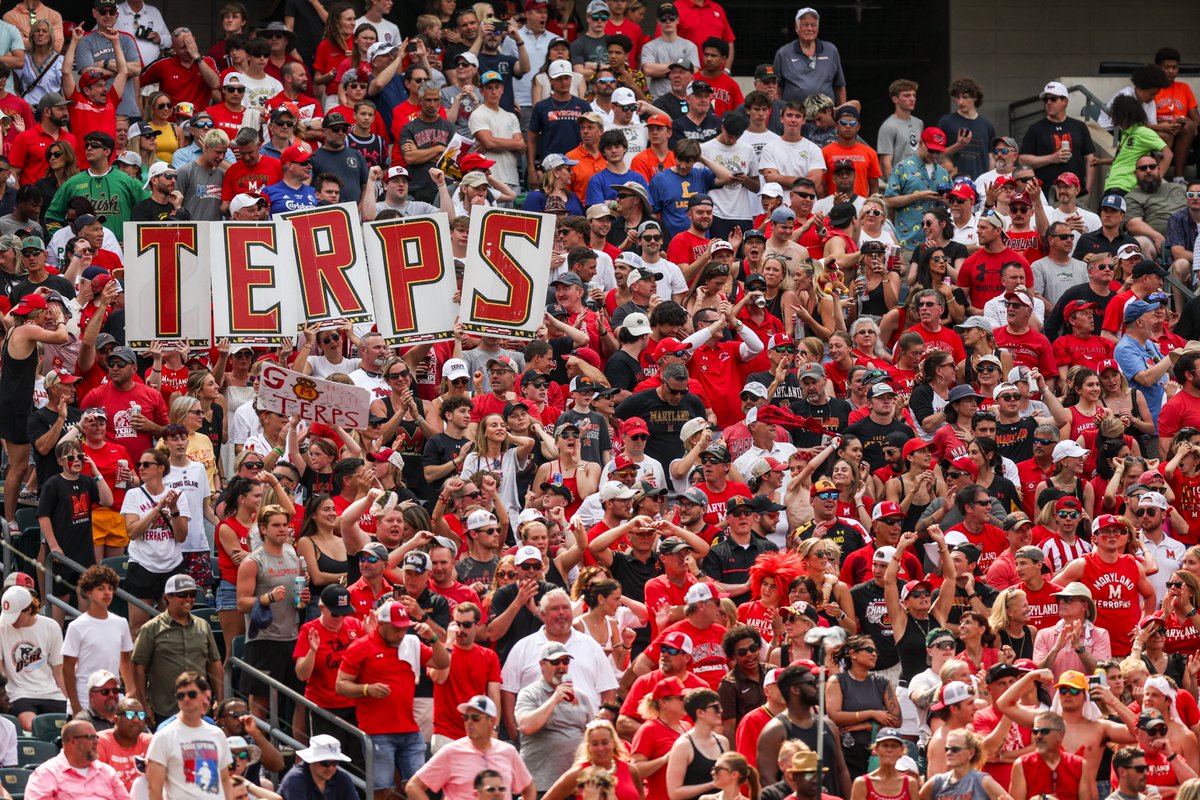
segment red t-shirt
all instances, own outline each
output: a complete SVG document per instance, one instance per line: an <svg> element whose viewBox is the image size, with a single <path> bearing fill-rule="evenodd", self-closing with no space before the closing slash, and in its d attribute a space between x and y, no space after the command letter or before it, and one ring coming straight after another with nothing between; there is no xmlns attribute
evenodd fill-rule
<svg viewBox="0 0 1200 800"><path fill-rule="evenodd" d="M313 64L313 71L318 74L326 74L336 70L343 60L351 57L352 53L350 49L343 49L332 44L328 38L323 38L318 45ZM336 81L330 81L321 89L315 89L319 92L336 97L337 93L337 85Z"/></svg>
<svg viewBox="0 0 1200 800"><path fill-rule="evenodd" d="M698 71L693 75L693 80L703 80L709 83L712 90L712 111L719 119L724 113L742 105L743 101L743 93L734 79L728 74L723 72L715 78L710 78Z"/></svg>
<svg viewBox="0 0 1200 800"><path fill-rule="evenodd" d="M1041 236L1035 231L1025 231L1019 232L1008 230L1009 241L1007 247L1024 258L1030 265L1046 255L1042 242Z"/></svg>
<svg viewBox="0 0 1200 800"><path fill-rule="evenodd" d="M467 650L456 646L451 650L451 664L446 682L433 684L434 711L433 733L454 739L463 738L466 734L462 718L457 709L459 705L476 695L487 695L488 683L501 683L501 667L497 654L491 649L477 644Z"/></svg>
<svg viewBox="0 0 1200 800"><path fill-rule="evenodd" d="M740 368L743 363L740 353L741 340L724 342L710 343L694 351L689 367L689 373L700 383L716 417L718 426L724 429L745 418L745 414L742 409L740 395L743 385Z"/></svg>
<svg viewBox="0 0 1200 800"><path fill-rule="evenodd" d="M418 677L408 662L400 659L396 647L387 646L377 631L371 635L357 639L345 650L339 670L349 675L358 683L386 683L392 690L385 698L362 697L354 698L358 727L370 735L419 732L419 728L413 716L413 700L415 687ZM432 656L432 649L421 642L419 646L419 666L424 667Z"/></svg>
<svg viewBox="0 0 1200 800"><path fill-rule="evenodd" d="M968 727L980 735L985 737L1001 723L1002 716L992 705L976 712ZM1000 752L1010 752L1020 750L1028 746L1031 740L1030 729L1014 724L1010 727L1008 735L1000 748ZM982 769L1004 787L1008 787L1011 782L1012 762L987 761Z"/></svg>
<svg viewBox="0 0 1200 800"><path fill-rule="evenodd" d="M715 623L704 630L697 628L686 618L669 626L661 631L644 653L652 662L658 663L663 638L670 632L680 631L688 635L693 643L692 671L715 691L728 669L727 660L721 643L726 630L724 626Z"/></svg>
<svg viewBox="0 0 1200 800"><path fill-rule="evenodd" d="M1200 631L1188 620L1181 620L1173 615L1164 619L1166 641L1165 650L1169 653L1181 652L1191 654L1200 649Z"/></svg>
<svg viewBox="0 0 1200 800"><path fill-rule="evenodd" d="M727 481L724 489L719 492L710 487L705 481L697 485L708 498L708 504L704 519L706 523L715 525L725 516L727 499L737 496L750 497L752 493L746 484L732 481Z"/></svg>
<svg viewBox="0 0 1200 800"><path fill-rule="evenodd" d="M689 265L707 251L710 245L710 239L706 237L700 237L686 230L672 237L666 256L667 260L682 267Z"/></svg>
<svg viewBox="0 0 1200 800"><path fill-rule="evenodd" d="M308 95L301 95L293 101L282 91L266 101L265 111L268 116L277 108L286 104L293 104L299 112L300 119L321 119L324 114L320 102ZM353 119L352 113L347 119ZM385 131L384 137L387 138Z"/></svg>
<svg viewBox="0 0 1200 800"><path fill-rule="evenodd" d="M1021 495L1023 508L1027 513L1032 515L1036 513L1035 498L1034 493L1038 484L1049 479L1049 472L1042 469L1033 458L1016 464L1020 483L1019 488Z"/></svg>
<svg viewBox="0 0 1200 800"><path fill-rule="evenodd" d="M1007 540L1003 531L999 528L988 523L984 524L981 531L977 534L971 532L961 523L949 529L951 531L959 531L967 538L969 542L980 549L981 555L978 564L978 573L985 576L988 569L998 556L1007 549Z"/></svg>
<svg viewBox="0 0 1200 800"><path fill-rule="evenodd" d="M1116 334L1118 337L1124 333L1124 306L1135 297L1131 289L1117 293L1111 300L1105 308L1102 326L1102 330Z"/></svg>
<svg viewBox="0 0 1200 800"><path fill-rule="evenodd" d="M134 746L130 748L123 747L115 740L115 730L109 729L98 733L97 754L99 760L110 765L116 771L119 778L127 790L141 773L135 765L135 756L146 756L152 736L150 733L140 733Z"/></svg>
<svg viewBox="0 0 1200 800"><path fill-rule="evenodd" d="M110 383L106 383L88 393L80 407L84 409L102 405L107 411L107 422L106 439L125 448L131 465L135 464L143 452L153 446L154 438L149 434L135 430L130 423L131 417L130 406L135 402L141 405L141 414L156 424L164 425L168 423L167 409L162 394L141 383L134 382L129 391L123 393Z"/></svg>
<svg viewBox="0 0 1200 800"><path fill-rule="evenodd" d="M477 423L483 420L484 417L490 414L503 414L503 410L507 402L505 399L499 398L492 392L476 396L473 400L473 404L471 416L471 421Z"/></svg>
<svg viewBox="0 0 1200 800"><path fill-rule="evenodd" d="M658 719L654 719L639 727L632 741L631 753L643 755L647 760L655 760L669 753L674 742L681 734ZM664 766L645 779L646 798L668 798L668 791L666 785L666 767ZM679 726L685 731L691 728L690 721L684 718Z"/></svg>
<svg viewBox="0 0 1200 800"><path fill-rule="evenodd" d="M246 109L239 111L231 111L223 102L209 106L206 110L213 118L215 128L225 131L229 137L231 141L235 138L242 125Z"/></svg>
<svg viewBox="0 0 1200 800"><path fill-rule="evenodd" d="M699 582L697 578L689 572L685 574L683 586L676 585L665 575L656 576L645 584L644 593L645 604L650 615L651 637L657 636L658 632L657 614L665 607L684 605L686 592L694 585ZM657 663L657 655L653 658Z"/></svg>
<svg viewBox="0 0 1200 800"><path fill-rule="evenodd" d="M1040 795L1050 795L1059 800L1076 800L1080 794L1079 790L1083 775L1084 763L1083 757L1069 752L1061 751L1059 764L1052 770L1037 751L1019 757L1029 797Z"/></svg>
<svg viewBox="0 0 1200 800"><path fill-rule="evenodd" d="M482 602L477 592L466 584L456 581L450 586L444 588L437 586L434 581L429 581L430 590L440 595L446 599L451 611L458 605L465 602L470 602L482 608Z"/></svg>
<svg viewBox="0 0 1200 800"><path fill-rule="evenodd" d="M370 514L368 510L363 513L359 520L359 526L365 533L372 534L376 532L376 519ZM345 498L340 494L331 496L338 514L343 514L348 506L354 501Z"/></svg>
<svg viewBox="0 0 1200 800"><path fill-rule="evenodd" d="M39 124L13 138L7 155L21 185L29 185L43 178L48 170L45 152L50 145L56 141L62 141L77 151L80 146L75 137L65 129L59 130L57 138L48 135Z"/></svg>
<svg viewBox="0 0 1200 800"><path fill-rule="evenodd" d="M653 691L654 687L665 677L660 667L649 672L638 677L634 682L620 709L620 714L631 718L639 722L644 721L638 710L642 698ZM702 688L709 688L708 682L698 677L690 671L681 679L685 689Z"/></svg>
<svg viewBox="0 0 1200 800"><path fill-rule="evenodd" d="M1158 436L1166 438L1173 438L1182 427L1200 425L1200 397L1192 394L1185 388L1162 405L1158 420Z"/></svg>
<svg viewBox="0 0 1200 800"><path fill-rule="evenodd" d="M239 193L259 194L266 186L282 181L281 165L278 159L263 155L255 165L249 166L239 159L228 167L223 178L222 193L222 202L229 202Z"/></svg>
<svg viewBox="0 0 1200 800"><path fill-rule="evenodd" d="M346 616L339 631L331 631L317 618L303 624L300 628L293 654L294 659L301 659L310 652L309 632L315 630L321 635L312 673L305 685L305 697L324 708L346 708L354 706L354 699L338 695L335 690L336 678L344 654L350 646L364 636L361 622L355 616Z"/></svg>
<svg viewBox="0 0 1200 800"><path fill-rule="evenodd" d="M712 37L719 38L727 42L733 42L736 38L727 18L725 10L715 0L708 0L701 5L692 0L680 0L675 5L679 15L678 36L693 42L699 51L706 39Z"/></svg>
<svg viewBox="0 0 1200 800"><path fill-rule="evenodd" d="M354 609L355 616L360 620L366 617L375 607L376 602L381 598L393 593L393 585L384 577L380 591L377 595L364 577L360 577L358 581L348 587L351 604Z"/></svg>
<svg viewBox="0 0 1200 800"><path fill-rule="evenodd" d="M129 453L120 445L105 441L98 449L88 446L85 439L83 446L85 454L93 460L113 495L113 509L118 511L122 507L127 488L117 488L117 461L122 460L127 461L126 466L132 474L136 471L135 467L136 461L130 459ZM93 508L101 507L97 504Z"/></svg>
<svg viewBox="0 0 1200 800"><path fill-rule="evenodd" d="M1174 495L1174 501L1173 506L1188 523L1189 529L1186 534L1175 533L1175 537L1183 544L1190 546L1200 542L1200 476L1185 476L1181 470L1176 469L1172 477L1168 479L1168 484Z"/></svg>
<svg viewBox="0 0 1200 800"><path fill-rule="evenodd" d="M140 77L140 85L159 84L160 90L170 96L172 102L191 102L197 109L206 107L211 101L212 92L201 73L198 61L193 63L190 68L184 68L177 55L154 62L145 68ZM213 59L206 56L204 59L214 71L219 71Z"/></svg>
<svg viewBox="0 0 1200 800"><path fill-rule="evenodd" d="M994 336L997 346L1008 350L1012 356L1014 365L1038 369L1044 376L1053 376L1057 374L1057 364L1053 354L1052 345L1045 335L1030 328L1023 334L1012 334L1007 325L995 329Z"/></svg>
<svg viewBox="0 0 1200 800"><path fill-rule="evenodd" d="M970 305L981 310L985 303L1003 292L1001 277L1002 268L1007 264L1016 263L1023 267L1026 275L1025 286L1033 287L1033 275L1029 262L1018 253L1007 247L997 253L991 253L981 248L969 256L963 264L958 274L957 285L968 292Z"/></svg>
<svg viewBox="0 0 1200 800"><path fill-rule="evenodd" d="M956 364L966 359L966 354L961 337L951 329L943 326L936 332L931 332L919 323L906 330L917 333L925 343L925 347L922 354L923 357L934 350L943 350L951 354Z"/></svg>
<svg viewBox="0 0 1200 800"><path fill-rule="evenodd" d="M1052 345L1052 353L1057 365L1069 367L1079 365L1096 372L1100 362L1112 358L1114 343L1106 337L1095 335L1080 337L1069 333L1056 338Z"/></svg>
<svg viewBox="0 0 1200 800"><path fill-rule="evenodd" d="M116 134L116 119L117 109L122 97L110 88L103 105L92 104L78 88L70 98L69 120L71 130L81 132L81 136L77 137L75 143L77 165L86 168L87 162L82 140L82 133L98 131L107 133L115 138Z"/></svg>

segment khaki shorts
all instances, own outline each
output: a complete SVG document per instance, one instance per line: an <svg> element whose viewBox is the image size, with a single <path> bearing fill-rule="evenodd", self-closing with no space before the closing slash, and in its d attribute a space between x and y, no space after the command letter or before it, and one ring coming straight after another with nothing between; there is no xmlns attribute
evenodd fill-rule
<svg viewBox="0 0 1200 800"><path fill-rule="evenodd" d="M100 507L94 509L92 514L93 536L94 544L115 547L123 547L128 545L129 540L123 515L108 508Z"/></svg>

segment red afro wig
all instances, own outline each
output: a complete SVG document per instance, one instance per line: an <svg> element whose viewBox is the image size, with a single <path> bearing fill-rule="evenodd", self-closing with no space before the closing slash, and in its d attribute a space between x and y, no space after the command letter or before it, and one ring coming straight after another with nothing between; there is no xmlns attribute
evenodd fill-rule
<svg viewBox="0 0 1200 800"><path fill-rule="evenodd" d="M772 551L759 555L749 571L751 591L753 599L761 599L761 584L765 577L773 577L781 597L785 597L791 582L796 578L806 573L803 561L797 553L790 551Z"/></svg>

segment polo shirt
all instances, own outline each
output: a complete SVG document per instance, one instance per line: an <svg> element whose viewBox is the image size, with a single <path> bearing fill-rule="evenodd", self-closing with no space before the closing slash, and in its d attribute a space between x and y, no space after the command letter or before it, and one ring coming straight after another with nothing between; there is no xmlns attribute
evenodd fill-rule
<svg viewBox="0 0 1200 800"><path fill-rule="evenodd" d="M778 547L761 536L751 533L749 542L745 545L739 544L728 536L712 547L703 560L702 571L713 580L727 584L740 584L749 582L750 569L762 553L777 551ZM735 604L739 605L750 599L750 591L731 596Z"/></svg>
<svg viewBox="0 0 1200 800"><path fill-rule="evenodd" d="M773 65L778 76L782 99L802 101L813 94L822 93L832 98L836 96L835 90L846 86L846 81L838 49L832 42L816 39L813 58L802 53L798 39L782 47L775 54Z"/></svg>
<svg viewBox="0 0 1200 800"><path fill-rule="evenodd" d="M1164 357L1154 341L1148 341L1143 345L1125 333L1114 348L1114 357L1120 369L1130 384L1135 384L1134 376L1139 372L1153 366ZM1152 387L1137 383L1136 388L1145 398L1152 418L1157 419L1162 405L1169 372L1160 377Z"/></svg>
<svg viewBox="0 0 1200 800"><path fill-rule="evenodd" d="M45 152L50 145L57 141L62 141L77 151L80 146L75 136L65 129L60 129L56 138L45 132L40 124L13 137L8 155L10 163L22 186L34 183L44 177L48 169Z"/></svg>
<svg viewBox="0 0 1200 800"><path fill-rule="evenodd" d="M128 793L116 771L110 766L100 761L92 761L85 772L81 772L67 761L65 754L60 753L36 769L29 778L25 791L30 797L47 798L53 797L76 798L108 797L113 798L128 797Z"/></svg>
<svg viewBox="0 0 1200 800"><path fill-rule="evenodd" d="M386 698L362 697L355 700L358 727L370 735L418 732L419 728L413 716L413 697L418 677L409 663L398 658L398 649L387 645L377 631L354 642L346 649L339 670L348 675L357 683L386 683L392 690ZM432 649L423 643L419 643L419 663L423 668L432 656Z"/></svg>
<svg viewBox="0 0 1200 800"><path fill-rule="evenodd" d="M699 51L706 38L715 37L732 43L736 38L723 7L711 0L706 0L701 3L694 0L680 0L674 5L679 15L678 36L694 43Z"/></svg>
<svg viewBox="0 0 1200 800"><path fill-rule="evenodd" d="M193 670L205 674L209 663L220 660L220 655L208 621L195 616L189 616L189 623L185 626L177 622L165 611L143 625L135 642L132 658L133 663L145 667L148 688L146 697L151 708L159 719L175 714L179 705L175 697L175 680L182 672Z"/></svg>
<svg viewBox="0 0 1200 800"><path fill-rule="evenodd" d="M360 577L358 581L348 587L351 603L354 609L355 616L361 619L371 612L380 598L392 594L393 586L384 578L380 592L376 594L369 585L365 577Z"/></svg>
<svg viewBox="0 0 1200 800"><path fill-rule="evenodd" d="M492 739L486 751L481 751L468 738L461 738L444 746L414 774L414 779L419 779L425 787L435 792L442 792L445 800L472 800L477 796L473 787L476 774L485 769L495 770L500 773L502 783L513 794L521 794L533 779L519 753L512 744Z"/></svg>

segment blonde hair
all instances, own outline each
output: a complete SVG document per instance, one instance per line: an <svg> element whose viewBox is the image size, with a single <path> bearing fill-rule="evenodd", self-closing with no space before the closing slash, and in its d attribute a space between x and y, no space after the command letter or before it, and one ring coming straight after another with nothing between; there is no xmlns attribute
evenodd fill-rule
<svg viewBox="0 0 1200 800"><path fill-rule="evenodd" d="M991 614L988 620L989 625L993 631L1000 631L1007 628L1009 621L1007 610L1007 604L1014 599L1027 599L1026 593L1021 588L1011 587L1000 591L993 602Z"/></svg>
<svg viewBox="0 0 1200 800"><path fill-rule="evenodd" d="M227 133L222 130L217 128L213 128L204 135L201 141L202 149L219 148L225 149L229 147L230 141Z"/></svg>
<svg viewBox="0 0 1200 800"><path fill-rule="evenodd" d="M589 750L589 740L590 733L596 730L604 730L608 732L613 744L613 758L619 761L630 762L632 758L627 746L621 739L612 723L603 719L598 719L590 722L586 725L583 739L577 748L575 759L577 763L591 762Z"/></svg>

